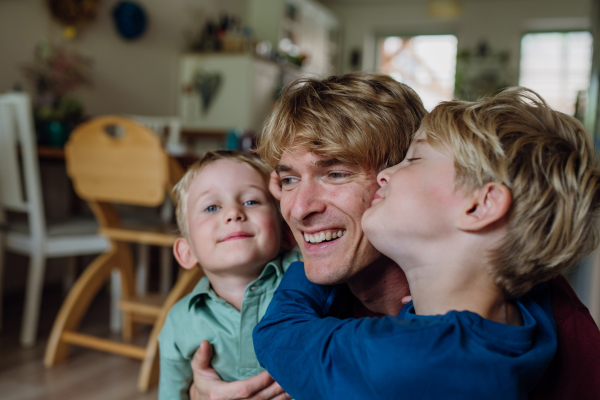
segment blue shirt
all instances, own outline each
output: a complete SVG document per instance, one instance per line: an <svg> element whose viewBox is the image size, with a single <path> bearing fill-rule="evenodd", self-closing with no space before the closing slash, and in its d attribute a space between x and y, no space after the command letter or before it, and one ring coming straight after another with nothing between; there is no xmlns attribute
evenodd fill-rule
<svg viewBox="0 0 600 400"><path fill-rule="evenodd" d="M274 296L263 319L254 329L253 336L256 355L260 363L287 392L296 399L404 399L527 399L527 394L535 387L556 350L556 329L550 305L550 294L546 284L539 285L517 303L524 321L523 326L512 326L485 319L474 313L452 311L444 315L430 316L416 316L411 302L396 317L349 319L342 320L325 316L336 294L336 287L312 284L305 276L303 262L296 262L291 265Z"/></svg>

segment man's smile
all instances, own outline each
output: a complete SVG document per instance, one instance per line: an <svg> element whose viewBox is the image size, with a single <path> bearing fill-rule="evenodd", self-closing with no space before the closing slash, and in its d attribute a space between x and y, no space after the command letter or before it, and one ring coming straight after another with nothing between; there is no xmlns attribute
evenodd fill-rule
<svg viewBox="0 0 600 400"><path fill-rule="evenodd" d="M323 230L310 233L306 232L303 232L303 235L306 242L316 244L326 241L336 240L334 239L340 238L348 232L342 229L332 229L334 230L328 229L330 230Z"/></svg>

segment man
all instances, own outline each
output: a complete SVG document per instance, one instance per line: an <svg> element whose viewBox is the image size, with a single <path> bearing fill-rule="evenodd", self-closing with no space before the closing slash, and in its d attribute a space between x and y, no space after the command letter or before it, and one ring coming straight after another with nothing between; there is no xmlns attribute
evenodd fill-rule
<svg viewBox="0 0 600 400"><path fill-rule="evenodd" d="M378 188L376 177L378 172L401 161L404 157L411 138L426 113L418 96L410 88L382 75L350 74L324 80L304 79L291 86L282 97L266 125L257 150L260 156L277 170L277 178L272 187L277 197L281 197L281 211L303 253L306 275L312 281L319 284L346 284L348 290L337 297L332 314L336 317L397 315L403 306L402 300L409 292L404 273L396 264L378 252L366 239L361 227L361 218ZM600 334L563 277L551 286L553 297L553 308L558 326L559 350L548 371L554 375L542 378L546 397L568 393L571 398L595 398L600 395L600 352ZM193 362L195 386L191 390L193 398L280 399L290 398L266 375L259 375L248 380L229 383L220 382L217 375L207 367L210 356L208 345L204 343ZM582 336L590 345L586 348L579 346ZM561 314L560 321L555 314L559 307ZM574 362L566 367L565 360ZM583 370L578 363L588 366ZM575 387L575 382L585 383ZM561 302L555 307L555 299Z"/></svg>

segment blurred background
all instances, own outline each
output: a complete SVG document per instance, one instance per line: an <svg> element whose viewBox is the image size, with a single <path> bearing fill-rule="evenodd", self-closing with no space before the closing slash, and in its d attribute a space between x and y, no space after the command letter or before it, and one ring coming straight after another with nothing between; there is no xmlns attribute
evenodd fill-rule
<svg viewBox="0 0 600 400"><path fill-rule="evenodd" d="M64 146L74 128L93 117L115 115L130 118L156 133L169 157L185 168L207 150L224 147L248 151L283 87L297 77L308 75L323 77L355 71L381 72L415 88L429 111L439 102L456 98L473 100L512 85L521 85L537 91L553 108L582 120L598 144L598 70L600 55L597 34L600 21L600 3L595 0L138 0L0 0L0 94L25 92L30 100L31 133L40 177L44 220L61 221L74 217L94 217L84 201L77 196L67 173ZM45 347L60 306L76 279L96 255L79 253L74 257L48 257L42 270L38 322L31 322L28 339L21 330L31 254L7 249L4 253L4 272L0 281L3 312L0 339L0 391L3 399L96 398L156 398L156 388L141 394L136 388L139 361L82 349L75 349L66 363L46 370L42 364ZM170 255L156 246L137 245L134 255L136 265L145 264L138 291L159 290L166 296L178 272ZM600 319L600 263L594 255L568 271L567 277L598 323ZM92 304L82 323L87 330L110 336L119 331L119 321L110 316L111 292L107 286ZM0 228L6 233L15 222L28 222L0 202ZM172 222L172 207L167 197L164 204L149 211L131 211L143 215L159 215L163 222ZM0 162L0 178L10 173ZM21 143L19 158L25 160L25 149Z"/></svg>

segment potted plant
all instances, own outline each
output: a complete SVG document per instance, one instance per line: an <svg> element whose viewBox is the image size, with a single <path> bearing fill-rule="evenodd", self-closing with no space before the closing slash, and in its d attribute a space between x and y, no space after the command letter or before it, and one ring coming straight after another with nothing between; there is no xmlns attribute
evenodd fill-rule
<svg viewBox="0 0 600 400"><path fill-rule="evenodd" d="M36 94L34 105L34 115L39 144L62 147L66 141L71 130L82 120L84 111L83 102L70 94L76 89L85 86L91 86L91 60L74 51L58 45L42 44L36 48L34 60L30 64L23 66L23 72L28 80L32 83Z"/></svg>

